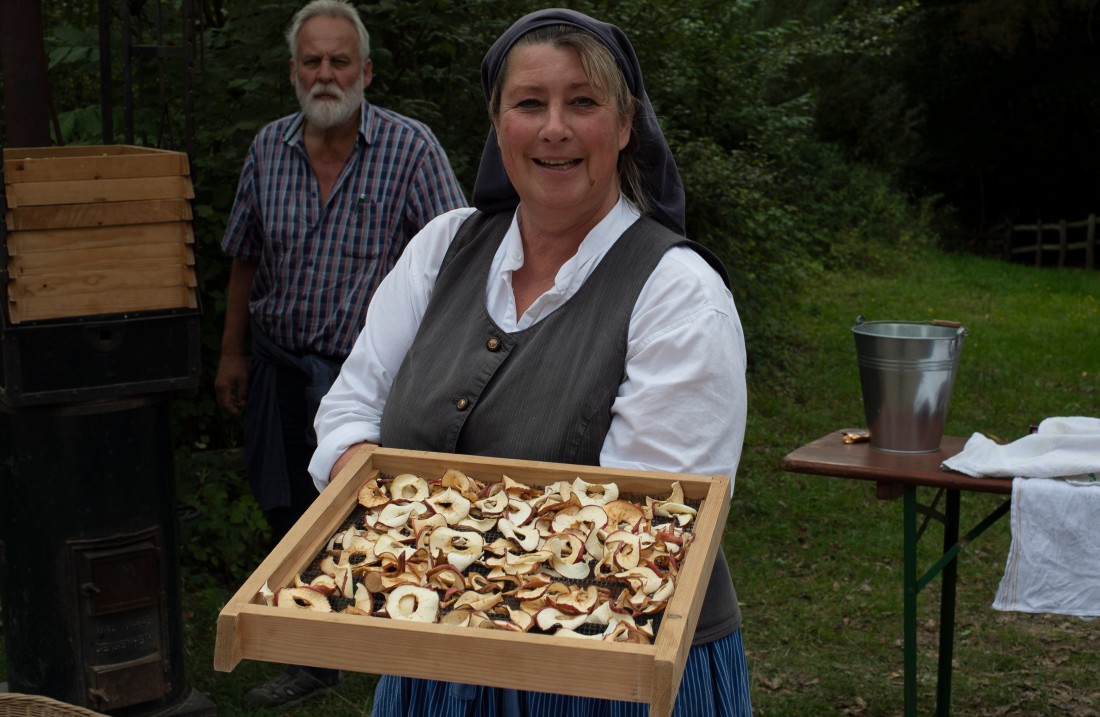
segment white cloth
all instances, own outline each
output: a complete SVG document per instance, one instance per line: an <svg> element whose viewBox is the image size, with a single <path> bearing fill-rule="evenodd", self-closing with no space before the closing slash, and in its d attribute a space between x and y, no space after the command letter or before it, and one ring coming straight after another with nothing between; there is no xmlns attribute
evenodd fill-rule
<svg viewBox="0 0 1100 717"><path fill-rule="evenodd" d="M1100 512L1100 419L1088 417L1053 417L1040 422L1037 432L1002 446L975 432L960 453L944 462L944 467L974 476L1013 477L1011 512L1011 542L1005 570L992 606L995 610L1040 613L1054 613L1087 617L1100 616L1100 527L1096 519Z"/></svg>
<svg viewBox="0 0 1100 717"><path fill-rule="evenodd" d="M601 465L629 469L729 475L732 483L740 457L746 421L745 343L732 296L709 265L692 249L678 246L664 255L639 296L630 320L625 377L612 408L612 422L601 453ZM438 216L415 237L372 298L364 328L332 389L322 402L315 421L318 444L309 468L319 490L327 486L330 469L347 448L362 441L379 442L381 415L392 384L428 305L441 261L460 224L474 209L459 209ZM494 257L486 290L486 305L493 320L508 333L527 328L565 303L582 285L623 232L639 217L636 211L622 199L588 235L575 255L560 268L554 285L517 318L511 283L512 272L524 264L523 246L515 219Z"/></svg>
<svg viewBox="0 0 1100 717"><path fill-rule="evenodd" d="M1011 517L1012 540L1004 574L993 603L994 610L1036 613L1055 613L1089 618L1100 616L1100 521L1100 483L1082 484L1043 478L1016 478L1013 482Z"/></svg>
<svg viewBox="0 0 1100 717"><path fill-rule="evenodd" d="M976 477L1074 478L1084 480L1096 480L1100 472L1100 419L1088 417L1056 417L1046 419L1039 424L1038 431L1007 444L1001 445L978 433L973 434L960 453L944 461L943 467Z"/></svg>

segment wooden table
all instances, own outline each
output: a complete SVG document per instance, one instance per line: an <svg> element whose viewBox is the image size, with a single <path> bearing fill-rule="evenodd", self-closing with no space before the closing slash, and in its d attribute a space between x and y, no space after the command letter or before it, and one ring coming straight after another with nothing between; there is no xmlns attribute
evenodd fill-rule
<svg viewBox="0 0 1100 717"><path fill-rule="evenodd" d="M976 478L940 468L943 461L961 451L966 442L964 438L944 436L938 451L926 453L896 453L873 448L867 442L848 444L842 439L847 429L828 434L788 454L779 465L787 471L870 481L876 483L876 496L883 501L903 497L904 565L904 700L906 717L917 716L917 594L937 575L942 573L936 715L940 717L949 715L956 598L957 556L967 544L992 525L1009 510L1012 488L1011 478ZM1001 494L1009 497L960 539L959 534L960 495L964 491ZM926 572L918 575L917 544L932 519L943 524L943 554ZM917 489L921 487L936 489L935 496L929 505L917 502ZM945 495L946 499L942 513L937 505ZM918 513L924 517L918 527Z"/></svg>

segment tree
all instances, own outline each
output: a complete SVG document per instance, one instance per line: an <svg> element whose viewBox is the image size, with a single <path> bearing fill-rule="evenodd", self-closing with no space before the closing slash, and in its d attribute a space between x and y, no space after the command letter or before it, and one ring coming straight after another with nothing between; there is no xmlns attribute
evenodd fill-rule
<svg viewBox="0 0 1100 717"><path fill-rule="evenodd" d="M621 26L631 38L646 74L646 86L677 158L687 193L689 236L715 250L726 263L746 329L752 364L782 362L789 343L784 315L789 298L825 268L868 259L866 245L920 241L927 235L923 219L879 172L851 162L816 134L815 116L821 94L805 69L839 56L850 62L887 52L895 41L891 30L905 10L869 8L837 16L765 17L760 3L711 0L655 3L639 0L592 0L573 7ZM221 446L239 443L239 426L222 418L213 402L212 380L217 362L228 265L219 244L248 144L262 124L298 109L288 78L288 53L282 33L302 0L224 0L217 7L205 2L197 71L197 124L194 156L197 273L202 306L203 384L178 398L180 442L190 446ZM378 0L358 6L372 35L375 78L367 99L428 122L441 140L469 196L489 125L478 71L490 43L515 19L545 4L531 0ZM84 78L97 58L94 29L61 14L47 19L52 74L73 89L60 112L68 141L89 141L98 108ZM137 78L140 96L157 97L159 78L147 73ZM146 110L138 115L143 143L160 114ZM149 18L138 15L136 33Z"/></svg>
<svg viewBox="0 0 1100 717"><path fill-rule="evenodd" d="M1095 159L1100 151L1100 79L1100 17L1097 0L932 0L922 3L898 30L898 51L886 56L860 56L836 59L811 74L823 97L817 122L823 139L842 142L855 157L887 167L916 195L940 195L945 205L957 209L957 219L967 231L980 234L1005 218L1033 221L1038 217L1079 218L1096 211L1095 201L1100 192L1100 174Z"/></svg>
<svg viewBox="0 0 1100 717"><path fill-rule="evenodd" d="M0 4L0 63L4 92L4 110L3 115L5 130L0 136L0 142L5 146L48 146L50 142L49 131L50 117L49 85L46 69L40 2L34 1L17 2L13 0L3 0Z"/></svg>

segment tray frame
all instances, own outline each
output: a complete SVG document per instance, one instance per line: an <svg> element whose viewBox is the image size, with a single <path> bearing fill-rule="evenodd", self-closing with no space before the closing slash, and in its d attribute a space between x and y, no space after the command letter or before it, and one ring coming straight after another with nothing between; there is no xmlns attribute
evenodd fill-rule
<svg viewBox="0 0 1100 717"><path fill-rule="evenodd" d="M713 563L719 551L730 502L728 477L653 472L381 448L363 447L226 604L218 618L214 665L217 671L231 671L243 659L334 668L649 703L651 717L665 717L671 714ZM666 608L653 645L639 645L391 620L387 618L287 610L266 605L259 592L265 582L272 588L288 584L310 562L356 507L358 488L374 475L407 472L436 476L453 467L483 481L497 481L502 473L533 487L578 477L588 482L616 482L621 492L663 497L678 480L687 498L701 500L694 526L695 538L681 571L676 591ZM440 655L462 656L454 660L440 659Z"/></svg>

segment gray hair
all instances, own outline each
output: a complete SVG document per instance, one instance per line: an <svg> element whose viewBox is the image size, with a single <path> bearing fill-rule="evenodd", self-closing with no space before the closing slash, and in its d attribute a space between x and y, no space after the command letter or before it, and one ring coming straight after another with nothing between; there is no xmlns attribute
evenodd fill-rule
<svg viewBox="0 0 1100 717"><path fill-rule="evenodd" d="M286 39L293 62L297 62L297 39L303 25L310 19L320 16L346 20L352 24L359 36L360 59L364 62L370 57L370 43L368 33L356 9L346 0L312 0L296 13L286 33Z"/></svg>

